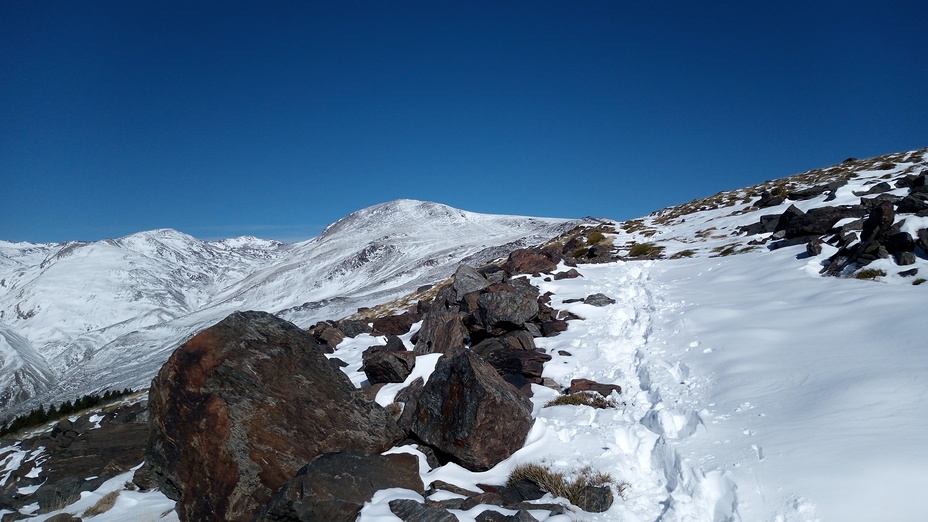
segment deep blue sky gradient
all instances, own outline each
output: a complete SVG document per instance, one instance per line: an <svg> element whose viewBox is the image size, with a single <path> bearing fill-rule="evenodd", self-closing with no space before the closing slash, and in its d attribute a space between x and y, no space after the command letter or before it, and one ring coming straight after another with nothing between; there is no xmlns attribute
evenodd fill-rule
<svg viewBox="0 0 928 522"><path fill-rule="evenodd" d="M327 224L355 210L399 197L430 200L477 212L562 217L599 216L625 220L692 199L842 161L928 146L928 3L920 1L859 2L739 1L685 2L499 2L397 1L335 2L45 1L7 0L0 5L0 239L32 242L99 239L168 226L208 240L245 234L288 240L311 238Z"/></svg>

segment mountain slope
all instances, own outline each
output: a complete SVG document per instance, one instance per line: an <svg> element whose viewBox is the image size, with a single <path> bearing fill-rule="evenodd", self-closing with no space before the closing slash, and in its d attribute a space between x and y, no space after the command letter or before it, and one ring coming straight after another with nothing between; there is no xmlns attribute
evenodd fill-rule
<svg viewBox="0 0 928 522"><path fill-rule="evenodd" d="M7 275L0 284L0 325L26 340L42 362L37 375L53 374L56 387L42 394L45 380L36 378L33 392L17 394L18 400L39 394L23 408L39 401L62 400L106 387L143 387L177 345L194 333L239 309L272 311L303 326L354 312L359 307L386 301L444 277L461 262L481 263L508 253L513 248L541 242L573 224L564 220L476 214L429 202L397 200L358 211L329 226L318 238L290 245L248 237L207 243L173 230L156 230L100 242L47 245L0 243L0 261ZM10 394L16 379L0 373L0 394Z"/></svg>

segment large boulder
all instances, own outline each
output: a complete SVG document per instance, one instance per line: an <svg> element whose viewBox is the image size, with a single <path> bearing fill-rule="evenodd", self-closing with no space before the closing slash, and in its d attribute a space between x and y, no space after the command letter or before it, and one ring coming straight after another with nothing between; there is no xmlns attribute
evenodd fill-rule
<svg viewBox="0 0 928 522"><path fill-rule="evenodd" d="M885 237L891 230L895 218L895 214L893 204L889 202L882 202L871 210L864 223L860 241L864 243Z"/></svg>
<svg viewBox="0 0 928 522"><path fill-rule="evenodd" d="M444 357L440 359L415 407L411 429L418 439L467 469L478 471L488 470L521 448L532 424L532 403L500 377L495 369L473 352L467 350L452 358Z"/></svg>
<svg viewBox="0 0 928 522"><path fill-rule="evenodd" d="M535 317L539 310L537 299L524 294L508 284L501 283L490 287L496 290L481 294L477 299L478 315L482 324L488 331L497 328L502 328L506 330L520 329L525 323Z"/></svg>
<svg viewBox="0 0 928 522"><path fill-rule="evenodd" d="M212 327L202 331L175 351L154 379L149 392L149 446L146 454L155 482L168 497L177 501L177 511L181 520L251 520L277 490L304 465L324 453L351 450L374 455L392 446L405 436L387 412L356 390L346 375L327 362L317 342L300 328L264 312L236 312Z"/></svg>
<svg viewBox="0 0 928 522"><path fill-rule="evenodd" d="M404 488L423 494L424 487L419 474L418 458L411 454L367 455L353 451L323 454L299 470L297 474L281 488L258 517L255 522L349 522L354 521L364 504L371 499L376 491L389 488Z"/></svg>

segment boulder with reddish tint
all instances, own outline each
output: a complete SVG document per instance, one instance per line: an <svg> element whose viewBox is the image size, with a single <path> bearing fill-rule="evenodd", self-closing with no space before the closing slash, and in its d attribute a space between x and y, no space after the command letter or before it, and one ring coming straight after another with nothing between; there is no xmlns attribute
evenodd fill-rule
<svg viewBox="0 0 928 522"><path fill-rule="evenodd" d="M420 319L417 316L408 312L401 314L388 316L379 318L373 321L373 335L402 335L408 333L412 325Z"/></svg>
<svg viewBox="0 0 928 522"><path fill-rule="evenodd" d="M417 402L410 429L418 439L467 469L478 471L488 470L521 448L532 425L532 406L530 401L500 377L495 369L475 353L467 350L452 358L441 358Z"/></svg>
<svg viewBox="0 0 928 522"><path fill-rule="evenodd" d="M561 258L555 250L550 249L530 248L516 250L511 252L506 261L502 266L504 270L510 274L523 274L550 273L557 269L557 265Z"/></svg>
<svg viewBox="0 0 928 522"><path fill-rule="evenodd" d="M621 395L621 388L619 385L611 384L604 384L589 379L581 378L579 379L573 379L567 393L570 394L582 392L596 392L606 397L609 397L613 391Z"/></svg>
<svg viewBox="0 0 928 522"><path fill-rule="evenodd" d="M259 312L238 312L198 334L175 351L152 382L149 395L149 445L146 455L155 482L168 497L176 500L180 520L250 520L301 467L323 453L352 450L374 455L392 446L405 435L385 410L369 400L351 384L346 375L327 362L317 341L297 327L270 314Z"/></svg>

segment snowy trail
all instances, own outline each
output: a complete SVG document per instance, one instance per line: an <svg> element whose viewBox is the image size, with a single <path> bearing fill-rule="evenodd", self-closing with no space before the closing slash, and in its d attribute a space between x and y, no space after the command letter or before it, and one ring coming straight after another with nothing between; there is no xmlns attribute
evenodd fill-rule
<svg viewBox="0 0 928 522"><path fill-rule="evenodd" d="M572 322L570 329L559 337L538 341L550 351L566 350L571 356L557 356L547 365L545 374L567 386L573 378L589 378L602 382L613 382L622 385L624 406L615 413L607 412L592 414L597 420L588 424L596 432L573 442L597 469L604 469L628 485L624 497L598 519L628 521L707 521L722 522L739 520L735 487L725 472L702 467L681 454L681 443L703 429L700 411L701 389L708 385L708 377L692 375L688 366L676 358L676 352L667 350L667 332L663 331L665 306L660 286L651 277L652 263L617 263L609 265L581 267L584 278L553 283L538 282L544 291L555 291L553 306L570 310L586 320ZM602 293L616 300L615 304L599 309L583 304L562 304L563 300L591 294ZM549 408L539 413L555 429L570 432L575 430L577 420L546 412L561 408ZM589 450L596 444L604 449L600 455L591 459Z"/></svg>

